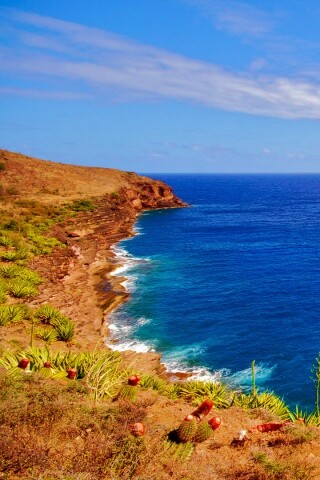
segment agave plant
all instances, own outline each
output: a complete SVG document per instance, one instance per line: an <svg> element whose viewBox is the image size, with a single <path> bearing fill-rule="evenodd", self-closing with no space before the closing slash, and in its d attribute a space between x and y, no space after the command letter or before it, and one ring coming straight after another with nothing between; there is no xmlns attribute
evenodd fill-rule
<svg viewBox="0 0 320 480"><path fill-rule="evenodd" d="M62 315L60 311L57 309L47 304L43 304L35 313L35 317L39 319L44 323L53 325L55 321L59 320Z"/></svg>
<svg viewBox="0 0 320 480"><path fill-rule="evenodd" d="M61 316L59 318L55 320L52 324L57 334L57 339L61 341L69 342L74 338L75 332L75 325L69 318Z"/></svg>
<svg viewBox="0 0 320 480"><path fill-rule="evenodd" d="M6 290L5 286L0 283L0 304L3 303L5 303L8 297L7 298Z"/></svg>
<svg viewBox="0 0 320 480"><path fill-rule="evenodd" d="M11 295L17 298L26 298L36 296L38 293L38 291L33 285L26 281L19 278L10 281L7 286L8 292Z"/></svg>
<svg viewBox="0 0 320 480"><path fill-rule="evenodd" d="M11 262L19 260L24 260L28 258L29 257L29 253L27 249L23 248L19 248L14 250L9 250L1 254L1 258L2 260Z"/></svg>
<svg viewBox="0 0 320 480"><path fill-rule="evenodd" d="M2 264L4 265L0 265L0 276L7 279L21 278L23 280L33 285L37 285L42 283L42 280L38 273L31 270L25 267L21 267L15 264L13 265L8 265Z"/></svg>
<svg viewBox="0 0 320 480"><path fill-rule="evenodd" d="M48 237L41 235L38 234L34 232L29 232L27 236L29 240L33 243L33 245L31 249L34 254L38 255L45 254L49 254L55 246L59 246L64 245L54 237Z"/></svg>
<svg viewBox="0 0 320 480"><path fill-rule="evenodd" d="M45 328L41 329L38 329L36 333L37 337L47 343L52 343L58 339L57 333L55 329L51 328Z"/></svg>
<svg viewBox="0 0 320 480"><path fill-rule="evenodd" d="M187 400L191 400L195 405L199 405L203 400L208 399L213 400L217 408L228 408L230 404L231 396L231 391L227 385L222 384L218 382L202 382L197 380L195 381L188 381L182 384L178 384L177 388L178 392L178 396Z"/></svg>
<svg viewBox="0 0 320 480"><path fill-rule="evenodd" d="M31 270L27 268L24 268L20 267L20 271L18 275L19 277L30 284L34 285L38 285L44 282L37 272Z"/></svg>
<svg viewBox="0 0 320 480"><path fill-rule="evenodd" d="M4 234L0 235L0 245L3 246L8 247L13 246L13 244L12 239L8 236Z"/></svg>
<svg viewBox="0 0 320 480"><path fill-rule="evenodd" d="M29 317L29 308L23 305L3 305L1 306L0 307L0 326L4 326L12 322L18 322L25 318Z"/></svg>
<svg viewBox="0 0 320 480"><path fill-rule="evenodd" d="M118 393L122 384L128 377L129 371L121 369L121 355L117 352L105 352L100 354L91 365L86 376L86 382L91 392L91 396L95 400L101 399L105 397L112 398Z"/></svg>
<svg viewBox="0 0 320 480"><path fill-rule="evenodd" d="M282 420L286 420L290 418L290 410L283 400L272 392L264 392L260 394L256 393L255 395L250 394L248 395L241 393L235 393L233 398L231 404L242 408L249 409L263 408L276 415Z"/></svg>
<svg viewBox="0 0 320 480"><path fill-rule="evenodd" d="M4 278L14 278L18 276L19 276L19 274L21 269L22 268L16 265L9 265L3 264L1 265L0 266L0 275Z"/></svg>
<svg viewBox="0 0 320 480"><path fill-rule="evenodd" d="M297 420L301 421L306 425L311 426L320 426L320 417L318 416L316 411L312 412L311 413L306 410L302 410L297 406L296 405L295 411L289 413L289 419L293 422Z"/></svg>
<svg viewBox="0 0 320 480"><path fill-rule="evenodd" d="M157 391L161 394L168 394L169 388L169 386L167 382L161 378L149 375L143 375L141 378L140 384L141 388L147 389L151 389Z"/></svg>

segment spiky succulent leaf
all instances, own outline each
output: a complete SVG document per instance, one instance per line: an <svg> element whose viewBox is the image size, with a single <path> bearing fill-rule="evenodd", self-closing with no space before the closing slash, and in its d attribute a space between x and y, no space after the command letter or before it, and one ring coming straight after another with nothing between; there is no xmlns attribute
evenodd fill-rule
<svg viewBox="0 0 320 480"><path fill-rule="evenodd" d="M124 385L119 392L118 396L117 396L119 399L128 400L132 402L133 403L135 403L137 399L138 391L139 387L138 386Z"/></svg>

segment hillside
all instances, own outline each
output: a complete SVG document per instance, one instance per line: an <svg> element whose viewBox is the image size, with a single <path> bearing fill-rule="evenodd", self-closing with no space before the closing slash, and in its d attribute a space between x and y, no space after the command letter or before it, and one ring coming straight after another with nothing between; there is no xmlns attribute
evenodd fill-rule
<svg viewBox="0 0 320 480"><path fill-rule="evenodd" d="M251 392L233 392L227 385L182 381L179 375L174 378L165 372L157 353L112 352L104 346L104 339L108 334L108 314L130 296L121 285L123 279L110 275L119 264L110 246L131 235L137 215L147 209L181 207L186 206L167 185L135 174L116 170L71 166L37 159L1 150L0 155L0 400L0 479L67 480L125 479L144 480L197 480L201 478L216 480L308 480L320 478L320 454L319 415L290 410L275 394L256 391L254 380L254 364ZM209 399L215 403L209 416L221 418L222 424L214 431L195 415L186 429L192 435L185 444L176 432L183 419L203 401ZM133 436L131 425L139 422L145 426L145 435ZM128 376L134 374L142 378L137 386L127 385ZM257 426L270 422L276 426L268 432ZM23 357L30 361L25 370L18 367ZM76 380L68 379L70 368L76 368ZM246 430L243 441L239 436L239 430Z"/></svg>
<svg viewBox="0 0 320 480"><path fill-rule="evenodd" d="M0 162L3 166L0 174L2 194L10 195L14 198L24 198L40 200L46 203L61 203L74 198L101 197L131 186L140 186L144 183L145 185L162 186L165 190L161 196L166 197L167 194L171 201L169 190L160 182L152 181L146 177L138 175L132 172L126 172L114 169L76 166L38 159L24 155L0 149Z"/></svg>

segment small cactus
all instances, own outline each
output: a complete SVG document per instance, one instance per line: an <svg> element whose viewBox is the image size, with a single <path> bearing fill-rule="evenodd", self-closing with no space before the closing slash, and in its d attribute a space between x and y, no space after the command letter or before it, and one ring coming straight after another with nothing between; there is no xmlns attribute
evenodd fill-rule
<svg viewBox="0 0 320 480"><path fill-rule="evenodd" d="M213 430L210 424L206 422L202 423L201 423L198 428L195 435L194 434L193 441L196 443L200 443L205 441L210 438L210 437L213 433Z"/></svg>
<svg viewBox="0 0 320 480"><path fill-rule="evenodd" d="M122 387L118 395L118 398L121 399L126 399L132 402L133 403L136 401L138 393L138 386L134 386L127 384Z"/></svg>
<svg viewBox="0 0 320 480"><path fill-rule="evenodd" d="M192 415L188 415L183 421L180 425L177 430L177 436L179 440L179 441L184 443L190 441L194 436L197 430L198 422L196 418Z"/></svg>

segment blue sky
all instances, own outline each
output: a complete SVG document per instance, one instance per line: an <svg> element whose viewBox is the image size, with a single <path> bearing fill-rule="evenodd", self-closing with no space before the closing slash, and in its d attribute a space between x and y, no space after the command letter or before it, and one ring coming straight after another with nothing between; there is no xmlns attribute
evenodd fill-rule
<svg viewBox="0 0 320 480"><path fill-rule="evenodd" d="M320 172L320 3L315 0L263 0L257 1L219 0L45 0L0 0L0 147L38 157L66 163L117 168L142 172L212 172L217 173Z"/></svg>

